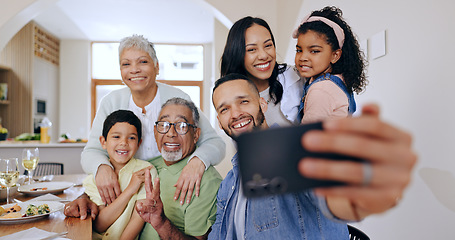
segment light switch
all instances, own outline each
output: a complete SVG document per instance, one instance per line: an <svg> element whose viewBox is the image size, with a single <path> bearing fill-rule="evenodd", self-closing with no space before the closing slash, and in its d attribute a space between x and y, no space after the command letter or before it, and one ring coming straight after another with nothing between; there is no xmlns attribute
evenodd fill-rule
<svg viewBox="0 0 455 240"><path fill-rule="evenodd" d="M376 59L385 55L386 53L386 31L384 30L372 36L370 40L370 55L372 59Z"/></svg>

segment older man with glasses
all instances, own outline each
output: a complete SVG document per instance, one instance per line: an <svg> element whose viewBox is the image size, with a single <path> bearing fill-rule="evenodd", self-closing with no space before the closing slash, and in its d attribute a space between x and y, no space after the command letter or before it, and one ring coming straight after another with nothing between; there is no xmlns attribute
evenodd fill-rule
<svg viewBox="0 0 455 240"><path fill-rule="evenodd" d="M200 189L200 197L193 196L191 203L174 200L175 186L183 168L196 148L196 143L200 134L200 128L198 128L199 114L193 103L181 98L171 98L163 105L155 125L154 132L157 145L162 155L149 161L157 168L159 179L156 179L154 187L150 182L150 174L146 174L145 186L147 193L147 199L145 204L138 204L136 208L143 219L147 222L141 235L141 239L157 239L158 235L162 239L184 239L192 237L199 239L206 239L216 216L216 195L222 179L216 169L211 166L207 169L201 180Z"/></svg>

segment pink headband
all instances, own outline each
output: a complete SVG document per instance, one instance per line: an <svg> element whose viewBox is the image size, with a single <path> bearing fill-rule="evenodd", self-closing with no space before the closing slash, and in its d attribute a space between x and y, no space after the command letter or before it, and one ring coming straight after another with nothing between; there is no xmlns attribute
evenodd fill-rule
<svg viewBox="0 0 455 240"><path fill-rule="evenodd" d="M337 24L334 22L326 18L318 16L313 16L307 15L302 21L298 28L293 31L292 37L296 39L297 37L298 39L298 29L300 26L301 25L306 22L321 21L328 25L329 26L333 29L338 41L340 48L340 50L343 46L345 37L343 29Z"/></svg>

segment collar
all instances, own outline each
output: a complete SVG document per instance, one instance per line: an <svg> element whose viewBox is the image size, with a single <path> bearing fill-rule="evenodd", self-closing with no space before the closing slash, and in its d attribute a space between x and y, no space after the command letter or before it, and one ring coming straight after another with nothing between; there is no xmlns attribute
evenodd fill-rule
<svg viewBox="0 0 455 240"><path fill-rule="evenodd" d="M144 115L150 116L153 112L155 105L159 105L160 97L159 91L157 90L155 97L148 105L144 107L146 114ZM132 108L133 112L136 112L142 114L142 108L138 107L134 101L131 93L130 98L130 107Z"/></svg>
<svg viewBox="0 0 455 240"><path fill-rule="evenodd" d="M134 157L130 159L126 165L122 167L119 171L119 175L123 172L128 171L126 172L133 171L135 169L136 165L136 163L137 163L135 158Z"/></svg>
<svg viewBox="0 0 455 240"><path fill-rule="evenodd" d="M271 128L277 128L281 126L277 123L275 123L270 126L268 127Z"/></svg>
<svg viewBox="0 0 455 240"><path fill-rule="evenodd" d="M182 171L182 169L186 166L190 156L192 155L190 155L188 156L176 163L172 165L168 166L164 163L164 159L160 156L150 160L151 163L156 167L158 172L164 169L165 169L175 175Z"/></svg>
<svg viewBox="0 0 455 240"><path fill-rule="evenodd" d="M237 151L233 157L232 156L231 162L234 168L235 167L238 165L238 153Z"/></svg>

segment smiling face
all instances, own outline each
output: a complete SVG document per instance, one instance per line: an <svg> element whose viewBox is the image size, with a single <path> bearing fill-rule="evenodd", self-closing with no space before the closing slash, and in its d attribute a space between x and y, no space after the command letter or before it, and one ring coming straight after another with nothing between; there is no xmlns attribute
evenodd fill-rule
<svg viewBox="0 0 455 240"><path fill-rule="evenodd" d="M116 122L109 131L106 139L102 135L100 138L100 142L103 148L107 151L109 155L110 161L116 170L119 170L128 163L129 160L134 156L137 151L139 147L140 142L138 140L138 136L137 132L136 127L126 122Z"/></svg>
<svg viewBox="0 0 455 240"><path fill-rule="evenodd" d="M191 154L194 150L200 134L200 128L189 127L188 132L183 135L178 134L175 129L175 125L171 125L169 131L164 134L158 132L156 126L154 128L155 140L166 164L170 165L183 159ZM184 122L194 124L194 121L192 115L192 111L187 107L182 105L172 104L166 106L162 109L158 118L158 121L166 121L170 123Z"/></svg>
<svg viewBox="0 0 455 240"><path fill-rule="evenodd" d="M268 83L267 81L271 76L276 63L276 52L275 47L272 40L270 32L264 27L256 24L254 24L245 31L245 55L244 62L245 68L247 72L247 76L257 84L255 85L261 85L257 83L264 80L267 85ZM259 88L260 92L264 89Z"/></svg>
<svg viewBox="0 0 455 240"><path fill-rule="evenodd" d="M147 52L133 47L125 49L120 55L120 67L122 79L125 84L131 89L132 93L138 92L139 93L145 92L147 93L153 90L156 86L156 77L159 71L159 65L156 63L156 67L151 57Z"/></svg>
<svg viewBox="0 0 455 240"><path fill-rule="evenodd" d="M320 34L310 30L305 33L298 36L298 40L296 46L295 64L299 72L302 77L315 79L320 75L324 73L331 73L331 65L337 62L341 56L341 49L333 51L332 47L328 44L325 35Z"/></svg>
<svg viewBox="0 0 455 240"><path fill-rule="evenodd" d="M267 102L262 98L260 98L258 92L245 80L238 79L240 80L234 80L223 83L216 88L213 93L213 103L217 113L217 117L219 121L219 125L225 132L225 133L231 137L235 137L245 132L249 132L258 129L266 128L267 126L263 112L267 111Z"/></svg>

